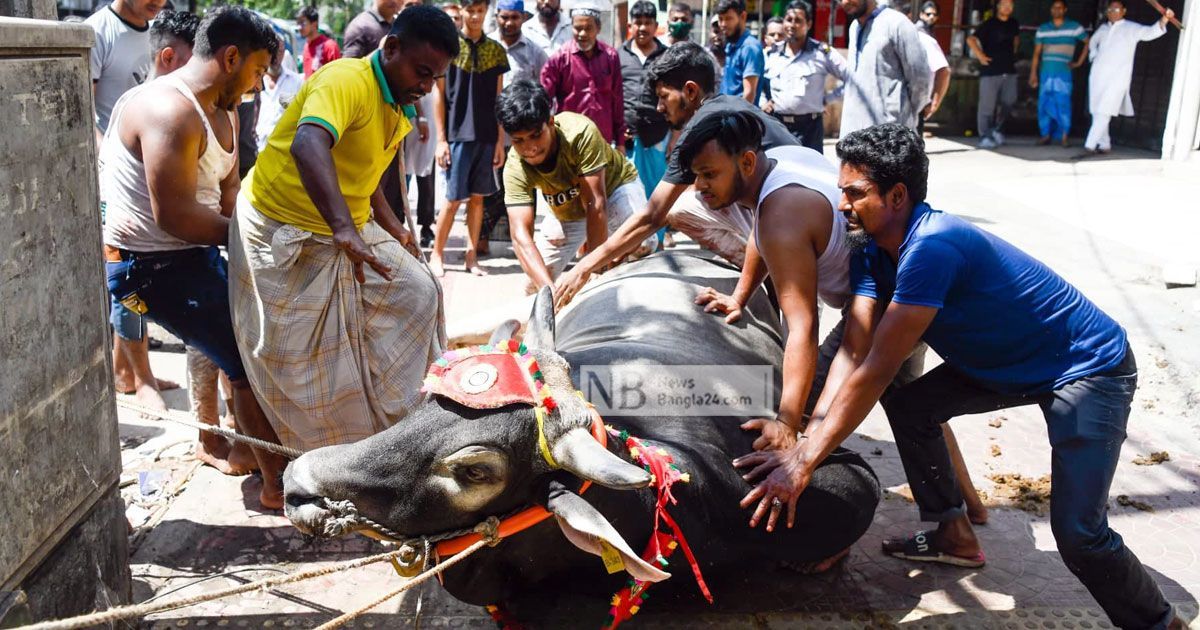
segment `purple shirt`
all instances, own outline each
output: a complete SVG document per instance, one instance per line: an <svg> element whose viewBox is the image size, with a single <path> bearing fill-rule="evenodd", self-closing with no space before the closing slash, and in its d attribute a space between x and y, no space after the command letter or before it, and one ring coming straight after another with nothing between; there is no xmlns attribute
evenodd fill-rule
<svg viewBox="0 0 1200 630"><path fill-rule="evenodd" d="M624 143L623 90L619 57L615 49L599 41L590 59L580 51L576 42L572 40L565 44L550 58L541 71L540 81L558 110L578 113L594 121L607 143Z"/></svg>

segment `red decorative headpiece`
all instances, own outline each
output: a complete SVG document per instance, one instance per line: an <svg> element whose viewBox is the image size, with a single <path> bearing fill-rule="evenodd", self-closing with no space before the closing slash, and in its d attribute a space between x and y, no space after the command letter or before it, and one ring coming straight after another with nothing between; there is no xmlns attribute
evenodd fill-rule
<svg viewBox="0 0 1200 630"><path fill-rule="evenodd" d="M525 404L553 411L557 405L550 394L536 360L529 352L525 345L510 339L496 343L448 351L433 363L424 380L421 391L445 397L465 406L476 409L493 409L512 404Z"/></svg>

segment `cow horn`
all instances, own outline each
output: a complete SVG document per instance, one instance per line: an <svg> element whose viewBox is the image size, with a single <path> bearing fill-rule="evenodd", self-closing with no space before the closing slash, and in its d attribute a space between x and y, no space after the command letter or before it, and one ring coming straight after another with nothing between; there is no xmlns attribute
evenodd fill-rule
<svg viewBox="0 0 1200 630"><path fill-rule="evenodd" d="M581 478L609 488L623 490L645 487L651 482L650 474L643 469L622 460L601 446L585 429L577 428L569 431L557 440L552 448L553 456L563 469L570 471Z"/></svg>
<svg viewBox="0 0 1200 630"><path fill-rule="evenodd" d="M490 338L488 344L495 345L501 341L514 338L521 326L520 322L514 319L508 319L501 324L495 329Z"/></svg>
<svg viewBox="0 0 1200 630"><path fill-rule="evenodd" d="M555 351L555 325L554 296L550 287L543 287L537 294L526 328L524 342L527 347L545 351Z"/></svg>

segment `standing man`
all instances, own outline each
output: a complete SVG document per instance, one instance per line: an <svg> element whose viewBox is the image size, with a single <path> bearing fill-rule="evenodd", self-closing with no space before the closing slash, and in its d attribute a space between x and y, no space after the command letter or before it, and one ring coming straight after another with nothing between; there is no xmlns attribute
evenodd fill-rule
<svg viewBox="0 0 1200 630"><path fill-rule="evenodd" d="M1155 39L1165 34L1167 24L1174 15L1173 10L1167 9L1160 20L1150 25L1145 25L1125 20L1126 7L1122 0L1111 0L1106 7L1107 22L1095 32L1089 44L1089 58L1092 63L1089 78L1089 110L1093 118L1085 143L1085 148L1098 154L1111 151L1111 140L1109 136L1109 122L1113 116L1133 116L1134 112L1129 92L1133 69L1133 63L1138 43Z"/></svg>
<svg viewBox="0 0 1200 630"><path fill-rule="evenodd" d="M163 11L150 26L150 47L153 66L152 77L164 76L184 66L190 59L193 53L195 34L200 22L200 17L186 11Z"/></svg>
<svg viewBox="0 0 1200 630"><path fill-rule="evenodd" d="M1088 36L1081 24L1066 18L1067 6L1065 0L1054 0L1050 6L1051 20L1041 25L1036 32L1029 82L1030 87L1038 88L1038 122L1041 136L1037 144L1046 145L1053 141L1061 141L1062 146L1068 146L1068 136L1071 127L1072 109L1071 96L1073 89L1072 70L1083 65L1088 53Z"/></svg>
<svg viewBox="0 0 1200 630"><path fill-rule="evenodd" d="M630 7L630 16L633 21L633 37L622 45L619 52L623 85L625 132L623 142L628 155L634 162L648 197L666 170L666 141L669 129L666 119L657 109L657 96L647 84L645 68L663 54L667 48L657 37L657 12L653 2L646 0L639 0Z"/></svg>
<svg viewBox="0 0 1200 630"><path fill-rule="evenodd" d="M260 93L261 100L256 127L257 146L259 154L265 149L269 137L283 113L294 98L305 81L299 74L287 67L284 61L283 37L278 37L279 48L272 58L271 65L263 79L263 88Z"/></svg>
<svg viewBox="0 0 1200 630"><path fill-rule="evenodd" d="M668 45L672 45L690 40L690 34L694 25L694 16L690 6L682 2L675 2L669 7L668 18Z"/></svg>
<svg viewBox="0 0 1200 630"><path fill-rule="evenodd" d="M579 113L592 120L598 127L605 141L613 145L624 142L625 134L623 110L624 94L620 60L615 49L598 40L601 24L599 10L593 7L581 5L571 10L571 23L574 39L561 47L558 52L552 55L542 71L540 81L555 106L555 110Z"/></svg>
<svg viewBox="0 0 1200 630"><path fill-rule="evenodd" d="M465 259L466 270L475 275L486 275L486 271L477 264L477 249L483 215L483 198L497 191L496 172L504 163L504 140L496 118L496 102L503 85L503 75L509 71L506 52L499 43L485 36L482 29L489 0L466 0L463 5L463 28L459 37L459 53L445 76L437 80L434 107L434 120L439 139L436 154L437 163L446 170L446 203L438 217L430 265L437 277L444 275L444 250L459 207L465 201L467 205L468 244Z"/></svg>
<svg viewBox="0 0 1200 630"><path fill-rule="evenodd" d="M838 90L827 100L826 91L827 76L832 75L842 82L849 80L851 74L843 57L828 45L808 37L813 7L807 0L795 0L787 6L784 19L785 37L767 56L766 71L768 90L763 110L782 122L801 144L819 153L823 152L824 126L823 115L826 101L839 99L844 88Z"/></svg>
<svg viewBox="0 0 1200 630"><path fill-rule="evenodd" d="M90 52L90 67L94 95L97 148L101 148L113 108L120 97L149 78L160 61L174 56L169 46L161 50L152 50L148 24L162 11L164 3L157 0L116 0L84 20L95 32L95 43ZM178 383L155 378L151 370L146 325L141 315L127 308L114 298L110 306L110 322L113 328L113 353L114 385L117 392L135 395L139 403L155 409L167 409L159 390L178 388ZM101 203L101 220L105 219L106 209Z"/></svg>
<svg viewBox="0 0 1200 630"><path fill-rule="evenodd" d="M644 208L633 215L599 247L591 251L571 269L563 273L555 285L556 304L561 307L570 301L586 283L591 274L641 246L654 232L668 224L732 263L751 276L757 273L760 263L755 245L750 237L753 220L751 209L736 204L714 210L707 206L696 191L690 188L696 176L681 166L679 148L697 123L711 116L726 116L739 112L749 112L761 121L765 130L762 140L764 150L797 144L795 137L780 122L740 97L714 94L715 68L706 50L698 44L686 42L668 48L649 68L647 81L659 97L659 108L673 129L681 130L679 140L669 155L667 170Z"/></svg>
<svg viewBox="0 0 1200 630"><path fill-rule="evenodd" d="M766 520L767 530L795 522L795 500L804 492L816 466L853 432L879 400L886 412L921 519L938 522L938 529L883 543L883 552L906 559L970 567L983 566L985 556L967 518L940 425L957 416L1033 404L1043 409L1051 448L1051 527L1061 556L1118 628L1184 628L1150 575L1107 522L1108 495L1119 458L1137 382L1136 363L1124 329L1050 268L1003 240L954 215L932 209L926 202L928 162L918 135L898 125L882 125L847 136L839 142L841 206L853 231L871 238L852 262L852 289L864 308L854 309L825 391L833 394L823 417L821 403L802 439L786 449L758 452L735 459L735 466L751 469L747 479L765 478L742 500L742 507L756 507L749 524L753 527ZM885 394L885 389L911 350L922 338L947 361L920 378Z"/></svg>
<svg viewBox="0 0 1200 630"><path fill-rule="evenodd" d="M1014 0L997 0L993 17L983 22L966 41L981 64L977 116L977 129L980 139L979 148L993 149L1004 144L1004 138L1001 129L1017 99L1017 76L1015 72L1015 65L1019 43L1019 22L1012 16Z"/></svg>
<svg viewBox="0 0 1200 630"><path fill-rule="evenodd" d="M560 0L537 0L536 7L537 12L536 19L526 21L522 27L526 35L536 44L542 47L548 57L552 57L563 46L572 39L573 31L570 19L564 13L560 8Z"/></svg>
<svg viewBox="0 0 1200 630"><path fill-rule="evenodd" d="M525 10L524 0L498 0L496 11L497 30L489 36L499 42L507 54L510 70L503 78L503 86L507 87L517 80L539 81L542 70L549 58L546 52L539 46L530 41L523 29L529 15Z"/></svg>
<svg viewBox="0 0 1200 630"><path fill-rule="evenodd" d="M761 90L760 79L766 66L762 43L746 29L746 12L744 0L721 0L716 7L716 13L725 42L724 72L722 78L720 93L726 95L740 96L749 103L756 104Z"/></svg>
<svg viewBox="0 0 1200 630"><path fill-rule="evenodd" d="M224 6L211 9L198 27L192 59L180 70L130 92L114 106L101 156L100 192L108 214L103 235L109 293L128 307L153 320L216 363L232 381L236 421L244 433L269 442L278 441L251 391L233 334L226 266L216 247L225 244L237 189L237 107L244 93L256 88L279 44L270 25L245 8ZM285 461L264 451L254 451L264 478L260 499L264 509L282 508L281 475ZM229 455L213 449L208 457L219 460Z"/></svg>
<svg viewBox="0 0 1200 630"><path fill-rule="evenodd" d="M928 115L931 91L929 66L925 49L918 36L916 28L901 12L878 5L877 0L838 0L850 23L849 34L849 64L853 78L846 84L839 134L844 137L854 131L885 122L894 122L915 129L920 117Z"/></svg>
<svg viewBox="0 0 1200 630"><path fill-rule="evenodd" d="M762 42L765 52L768 53L777 45L786 39L784 19L778 16L774 16L767 20L765 35Z"/></svg>
<svg viewBox="0 0 1200 630"><path fill-rule="evenodd" d="M578 114L563 111L552 116L549 100L541 85L521 80L505 90L498 105L498 116L513 145L504 170L505 198L515 253L530 280L530 293L551 285L583 245L595 250L627 217L645 204L645 195L634 167L619 151L603 140L595 123ZM544 218L538 237L534 238L535 200L539 192L554 215ZM656 242L652 239L647 245L647 253Z"/></svg>
<svg viewBox="0 0 1200 630"><path fill-rule="evenodd" d="M413 6L398 16L381 48L364 59L337 59L306 82L277 125L257 163L243 184L230 234L231 306L237 339L250 381L283 444L304 450L359 440L392 426L421 402L419 387L428 366L446 345L439 284L406 248L412 238L383 196L379 179L412 126L399 109L428 92L460 50L451 18L435 6Z"/></svg>
<svg viewBox="0 0 1200 630"><path fill-rule="evenodd" d="M363 58L377 50L380 43L390 30L393 21L400 8L400 0L375 0L372 5L357 15L347 24L343 36L344 56L354 58Z"/></svg>
<svg viewBox="0 0 1200 630"><path fill-rule="evenodd" d="M306 41L302 57L302 68L306 79L322 66L341 57L341 52L336 42L331 38L320 32L318 10L312 6L307 6L299 10L296 17L297 27L300 34Z"/></svg>
<svg viewBox="0 0 1200 630"><path fill-rule="evenodd" d="M923 6L916 24L919 38L925 49L931 77L932 88L929 106L918 121L917 132L923 135L925 121L933 116L937 112L950 84L951 74L948 62L940 45L933 35L933 28L939 17L937 6L931 2L926 2Z"/></svg>

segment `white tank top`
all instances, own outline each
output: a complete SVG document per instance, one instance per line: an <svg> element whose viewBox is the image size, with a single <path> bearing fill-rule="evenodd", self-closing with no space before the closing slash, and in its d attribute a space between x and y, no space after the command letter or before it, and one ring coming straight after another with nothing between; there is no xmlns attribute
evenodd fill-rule
<svg viewBox="0 0 1200 630"><path fill-rule="evenodd" d="M135 95L150 86L161 82L175 88L192 103L206 130L206 147L198 162L196 200L198 204L215 212L220 213L221 192L220 183L237 165L237 143L234 137L234 150L227 152L222 148L191 89L179 79L168 75L130 90L116 104L105 135L99 158L101 208L104 216L104 242L108 245L137 252L168 251L195 248L197 244L181 240L165 232L155 223L150 201L144 164L130 152L119 137L123 107ZM232 112L227 112L233 132L237 133Z"/></svg>
<svg viewBox="0 0 1200 630"><path fill-rule="evenodd" d="M818 296L833 308L842 308L846 303L850 294L849 279L849 265L850 251L846 243L846 220L842 213L837 210L840 198L837 169L818 152L799 146L781 146L765 151L766 156L777 163L764 180L755 211L755 240L759 243L757 215L764 199L778 189L791 185L796 185L813 190L821 194L828 200L833 218L830 237L827 245L817 260L817 284Z"/></svg>

